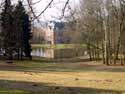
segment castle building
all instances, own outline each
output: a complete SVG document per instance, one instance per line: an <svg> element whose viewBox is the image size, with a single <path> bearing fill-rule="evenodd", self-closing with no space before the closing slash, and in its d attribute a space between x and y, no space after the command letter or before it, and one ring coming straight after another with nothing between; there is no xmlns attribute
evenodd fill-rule
<svg viewBox="0 0 125 94"><path fill-rule="evenodd" d="M64 22L62 22L50 21L48 24L45 34L45 40L47 44L64 44L68 43L67 39L66 34L68 31L66 28L66 23Z"/></svg>

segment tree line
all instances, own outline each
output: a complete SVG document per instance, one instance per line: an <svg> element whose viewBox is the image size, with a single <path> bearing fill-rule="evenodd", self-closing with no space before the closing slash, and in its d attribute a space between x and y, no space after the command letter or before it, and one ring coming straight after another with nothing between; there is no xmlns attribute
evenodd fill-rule
<svg viewBox="0 0 125 94"><path fill-rule="evenodd" d="M0 47L3 51L4 49L6 59L8 60L12 60L14 57L14 53L16 58L16 59L21 60L23 59L23 57L29 58L30 60L32 59L31 54L31 48L30 39L32 38L31 29L31 23L29 17L29 16L23 5L21 1L19 0L17 5L15 6L11 4L11 0L5 0L3 8L1 9L0 18Z"/></svg>
<svg viewBox="0 0 125 94"><path fill-rule="evenodd" d="M121 66L125 64L125 44L124 40L125 36L125 1L123 0L80 0L80 6L78 10L77 9L78 13L76 15L75 13L76 20L78 24L76 25L77 31L76 29L77 33L79 31L84 33L84 37L81 36L84 43L88 44L87 45L88 52L90 59L96 61L102 59L104 64L110 65L111 64L116 64L120 62Z"/></svg>

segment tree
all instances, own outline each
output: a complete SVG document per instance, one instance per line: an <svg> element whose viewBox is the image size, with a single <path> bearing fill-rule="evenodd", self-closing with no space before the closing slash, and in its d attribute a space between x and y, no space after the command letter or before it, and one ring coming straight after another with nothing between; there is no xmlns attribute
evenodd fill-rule
<svg viewBox="0 0 125 94"><path fill-rule="evenodd" d="M104 64L110 65L111 64L116 64L117 61L120 61L121 65L125 64L125 45L124 41L125 33L125 12L124 0L81 0L80 12L80 16L79 20L81 24L80 25L79 27L82 27L82 31L87 32L85 33L89 36L86 39L88 50L90 57L91 60L94 60L98 58L98 56L101 56ZM102 52L100 55L100 47ZM92 44L95 45L93 48Z"/></svg>
<svg viewBox="0 0 125 94"><path fill-rule="evenodd" d="M29 15L27 14L24 15L23 24L23 29L22 40L22 44L24 48L24 52L26 57L29 57L30 61L32 59L31 52L31 44L30 39L32 38L31 27L31 23L29 19Z"/></svg>
<svg viewBox="0 0 125 94"><path fill-rule="evenodd" d="M14 38L13 31L14 33L14 31L12 27L13 27L13 19L12 14L13 6L11 5L11 1L9 0L5 0L5 4L3 10L2 8L1 19L1 31L2 45L3 43L2 47L5 51L7 56L7 59L12 60L13 57L12 56L14 45L14 41L15 43Z"/></svg>
<svg viewBox="0 0 125 94"><path fill-rule="evenodd" d="M15 51L16 50L18 54L17 58L18 56L18 60L21 59L22 59L23 46L22 39L23 29L22 25L23 27L23 22L24 16L26 12L23 6L21 1L18 1L18 3L15 8L13 12L14 20L14 33L16 41L15 47L16 47Z"/></svg>
<svg viewBox="0 0 125 94"><path fill-rule="evenodd" d="M18 3L15 8L11 5L11 1L9 0L5 0L5 4L1 14L1 26L0 39L2 43L1 42L2 48L3 49L4 49L7 56L7 59L12 60L13 58L14 53L18 53L18 60L23 58L23 52L27 58L28 56L30 60L32 58L31 55L31 47L30 43L29 39L30 40L32 36L31 35L31 23L29 19L29 15L27 14L25 9L21 1L18 1Z"/></svg>
<svg viewBox="0 0 125 94"><path fill-rule="evenodd" d="M21 1L18 1L18 3L16 7L15 8L13 14L14 12L14 22L15 30L14 34L15 32L16 43L16 47L18 54L18 60L19 58L22 59L23 55L23 51L25 54L25 56L30 58L31 60L31 46L29 42L29 41L31 38L31 26L29 18L29 15L27 14L25 9Z"/></svg>

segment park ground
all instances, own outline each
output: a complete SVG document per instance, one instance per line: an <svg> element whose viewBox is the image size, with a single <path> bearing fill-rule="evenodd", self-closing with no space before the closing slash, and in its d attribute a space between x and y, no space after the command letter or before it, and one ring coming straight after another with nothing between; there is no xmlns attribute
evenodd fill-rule
<svg viewBox="0 0 125 94"><path fill-rule="evenodd" d="M32 47L33 49L38 48L43 48L48 49L46 48L55 49L69 49L76 48L76 46L79 46L79 48L86 48L86 44L76 44L78 45L74 44L52 44L54 45L50 44L32 44Z"/></svg>
<svg viewBox="0 0 125 94"><path fill-rule="evenodd" d="M91 62L87 60L65 60L58 60L56 61L52 60L48 60L40 59L42 60L24 61L14 61L14 63L12 64L8 64L4 62L6 61L0 61L0 94L125 94L125 66L109 66L103 65L101 61L99 62Z"/></svg>

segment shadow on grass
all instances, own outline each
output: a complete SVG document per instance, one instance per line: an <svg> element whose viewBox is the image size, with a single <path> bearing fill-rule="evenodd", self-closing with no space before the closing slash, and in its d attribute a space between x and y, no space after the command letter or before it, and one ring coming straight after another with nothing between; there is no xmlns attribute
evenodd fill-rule
<svg viewBox="0 0 125 94"><path fill-rule="evenodd" d="M0 94L123 94L121 93L125 91L118 91L114 90L100 89L93 88L79 87L70 87L58 86L54 86L53 83L38 83L28 82L14 81L4 80L0 80Z"/></svg>
<svg viewBox="0 0 125 94"><path fill-rule="evenodd" d="M14 71L29 72L36 72L40 73L45 72L92 72L90 71L95 72L93 71L98 72L125 72L125 66L108 66L101 64L92 62L88 62L74 63L69 63L59 62L53 63L55 62L51 63L49 60L46 64L44 61L36 60L32 60L34 61L14 61L14 63L13 64L1 63L0 64L0 70L3 71Z"/></svg>
<svg viewBox="0 0 125 94"><path fill-rule="evenodd" d="M62 62L63 63L74 63L87 62L91 62L89 58L64 58L60 59L62 58L58 59L46 58L34 57L32 61L39 63L46 63L44 62L49 63L58 63Z"/></svg>
<svg viewBox="0 0 125 94"><path fill-rule="evenodd" d="M106 72L125 72L125 66L121 66L121 65L119 66L115 65L117 66L113 65L107 66L103 64L101 64L101 60L101 59L97 62L100 62L100 63L97 63L92 61L91 62L89 58L70 58L68 59L34 59L33 62L40 63L49 63L47 64L51 63L49 67L48 66L46 67L42 67L44 71L45 68L45 71L62 72L76 72L74 71L78 72L81 71L79 72L84 71L84 72L87 71L91 71Z"/></svg>
<svg viewBox="0 0 125 94"><path fill-rule="evenodd" d="M13 71L30 72L41 72L39 73L46 72L89 72L93 71L100 72L125 72L125 66L107 66L102 64L101 65L101 61L99 61L100 63L98 63L90 61L90 59L85 57L83 58L77 58L61 59L49 59L45 58L33 57L33 60L31 61L26 60L22 61L14 61L14 63L12 64L8 64L4 62L6 61L0 61L0 70L3 71L1 70L9 71Z"/></svg>

